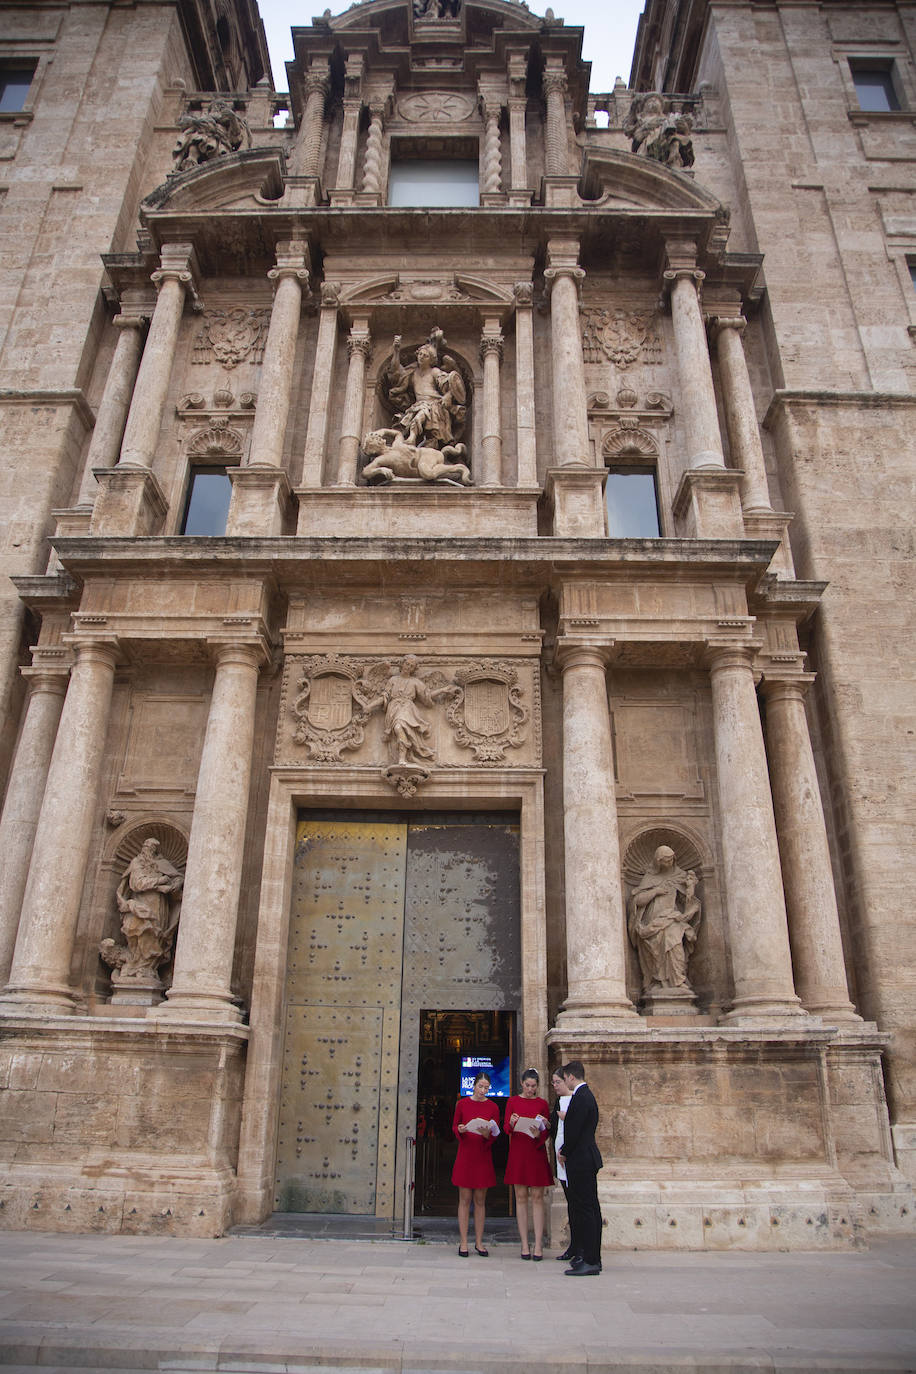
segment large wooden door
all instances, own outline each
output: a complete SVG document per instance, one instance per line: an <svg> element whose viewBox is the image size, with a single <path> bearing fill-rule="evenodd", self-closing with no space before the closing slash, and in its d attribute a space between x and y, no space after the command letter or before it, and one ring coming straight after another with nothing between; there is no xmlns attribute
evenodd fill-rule
<svg viewBox="0 0 916 1374"><path fill-rule="evenodd" d="M275 1206L278 1211L345 1213L397 1218L403 1207L404 1143L415 1127L421 1008L519 1011L520 1001L518 826L512 816L433 816L408 818L353 814L312 816L305 812L298 827L291 914Z"/></svg>

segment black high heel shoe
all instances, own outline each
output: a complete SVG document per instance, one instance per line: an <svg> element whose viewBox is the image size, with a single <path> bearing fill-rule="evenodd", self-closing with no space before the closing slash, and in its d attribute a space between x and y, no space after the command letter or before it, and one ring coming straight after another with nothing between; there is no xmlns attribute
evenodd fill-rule
<svg viewBox="0 0 916 1374"><path fill-rule="evenodd" d="M470 1252L466 1249L461 1249L459 1245L458 1251L459 1257L468 1257Z"/></svg>
<svg viewBox="0 0 916 1374"><path fill-rule="evenodd" d="M478 1247L475 1243L475 1250L477 1254L482 1257L488 1257L489 1253L488 1249Z"/></svg>
<svg viewBox="0 0 916 1374"><path fill-rule="evenodd" d="M522 1252L520 1258L524 1261L530 1261L532 1257L530 1253L526 1253Z"/></svg>

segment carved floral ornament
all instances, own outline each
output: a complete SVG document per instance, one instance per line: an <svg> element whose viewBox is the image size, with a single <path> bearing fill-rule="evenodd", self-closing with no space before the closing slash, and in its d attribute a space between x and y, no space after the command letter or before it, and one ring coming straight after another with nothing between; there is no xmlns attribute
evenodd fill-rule
<svg viewBox="0 0 916 1374"><path fill-rule="evenodd" d="M319 763L339 763L344 751L357 751L364 742L367 723L375 711L384 711L383 735L392 757L385 773L409 773L420 781L429 773L428 763L436 763L435 751L430 745L430 716L446 702L444 714L458 745L473 752L476 763L503 763L506 750L523 745L530 713L523 701L516 668L511 663L489 660L460 664L450 676L438 666L424 665L412 654L400 660L359 660L336 655L321 655L300 659L292 671L298 676L289 710L293 720L293 742L306 748L309 758Z"/></svg>
<svg viewBox="0 0 916 1374"><path fill-rule="evenodd" d="M464 121L476 113L477 101L469 95L458 92L429 91L407 94L398 101L398 113L405 121L413 123L448 123Z"/></svg>

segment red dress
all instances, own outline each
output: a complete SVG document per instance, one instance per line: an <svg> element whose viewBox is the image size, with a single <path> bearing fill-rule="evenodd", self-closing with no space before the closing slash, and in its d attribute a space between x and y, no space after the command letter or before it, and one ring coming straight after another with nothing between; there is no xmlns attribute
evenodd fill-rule
<svg viewBox="0 0 916 1374"><path fill-rule="evenodd" d="M470 1097L464 1097L457 1101L453 1122L453 1131L459 1143L451 1180L454 1185L461 1188L487 1188L496 1184L496 1176L492 1161L492 1135L485 1137L470 1131L459 1133L458 1126L477 1118L490 1119L498 1125L498 1109L490 1099L479 1102Z"/></svg>
<svg viewBox="0 0 916 1374"><path fill-rule="evenodd" d="M505 1183L536 1187L549 1186L553 1183L553 1176L546 1149L549 1125L545 1125L537 1139L522 1132L511 1131L509 1121L514 1114L524 1117L540 1116L549 1121L550 1110L547 1101L540 1097L528 1098L513 1095L508 1101L505 1112L504 1128L509 1136L509 1153L505 1176Z"/></svg>

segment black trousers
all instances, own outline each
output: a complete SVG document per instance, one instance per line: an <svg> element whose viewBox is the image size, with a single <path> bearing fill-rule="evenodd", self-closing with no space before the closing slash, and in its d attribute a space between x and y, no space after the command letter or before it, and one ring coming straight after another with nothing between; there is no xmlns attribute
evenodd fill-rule
<svg viewBox="0 0 916 1374"><path fill-rule="evenodd" d="M588 1264L600 1264L602 1220L597 1191L597 1173L591 1168L579 1170L567 1167L567 1203L570 1223L571 1247Z"/></svg>

